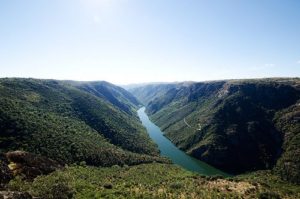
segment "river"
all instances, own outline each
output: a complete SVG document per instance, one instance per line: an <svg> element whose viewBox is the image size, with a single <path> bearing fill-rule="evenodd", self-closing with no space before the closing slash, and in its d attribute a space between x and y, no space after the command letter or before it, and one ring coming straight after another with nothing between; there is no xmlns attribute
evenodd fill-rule
<svg viewBox="0 0 300 199"><path fill-rule="evenodd" d="M216 175L229 176L229 175L205 163L190 156L176 147L170 140L165 137L159 127L154 124L154 123L150 121L146 113L145 112L145 107L141 108L137 111L137 112L140 119L147 130L148 133L152 140L158 145L161 155L170 158L174 164L180 165L182 167L190 171L196 172L205 175Z"/></svg>

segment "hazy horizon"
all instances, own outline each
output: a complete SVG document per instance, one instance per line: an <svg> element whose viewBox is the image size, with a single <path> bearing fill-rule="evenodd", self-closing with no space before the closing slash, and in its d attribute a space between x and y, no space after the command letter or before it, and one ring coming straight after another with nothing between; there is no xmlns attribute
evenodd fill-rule
<svg viewBox="0 0 300 199"><path fill-rule="evenodd" d="M205 81L232 79L243 79L281 77L300 77L300 13L298 9L300 5L300 1L293 0L283 1L277 0L255 1L174 1L168 0L164 1L112 0L61 0L29 1L14 0L10 1L0 1L0 77L17 77L66 80L89 81L106 81L120 85L162 82Z"/></svg>
<svg viewBox="0 0 300 199"><path fill-rule="evenodd" d="M223 81L227 81L234 80L232 81L239 80L251 80L270 79L299 79L300 77L276 77L248 78L236 78L220 79L204 80L194 81L190 80L176 81L156 81L140 82L124 83L126 84L115 83L104 79L92 80L85 80L67 79L47 78L26 77L17 77L14 76L10 77L0 77L1 78L11 78L28 79L32 79L49 80L68 81L87 82L106 82L111 83L118 86L125 88L133 86L132 87L143 85L156 84L170 84L174 83L201 82L208 82Z"/></svg>

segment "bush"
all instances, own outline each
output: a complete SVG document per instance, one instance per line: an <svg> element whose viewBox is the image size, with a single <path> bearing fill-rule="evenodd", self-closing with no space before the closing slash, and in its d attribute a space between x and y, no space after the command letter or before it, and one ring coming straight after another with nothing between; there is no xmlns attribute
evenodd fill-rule
<svg viewBox="0 0 300 199"><path fill-rule="evenodd" d="M113 187L114 186L110 183L106 183L102 186L107 189L112 189Z"/></svg>
<svg viewBox="0 0 300 199"><path fill-rule="evenodd" d="M35 179L32 185L32 194L35 196L41 197L45 199L68 199L72 198L74 194L74 190L72 186L68 183L72 180L68 178L68 177L61 173L56 172L54 175L49 175L49 177L45 178L42 176Z"/></svg>
<svg viewBox="0 0 300 199"><path fill-rule="evenodd" d="M281 199L280 195L276 194L278 193L270 192L263 192L261 193L260 193L258 198L261 199Z"/></svg>
<svg viewBox="0 0 300 199"><path fill-rule="evenodd" d="M183 187L183 184L180 182L175 182L170 184L170 188L175 189L179 189Z"/></svg>

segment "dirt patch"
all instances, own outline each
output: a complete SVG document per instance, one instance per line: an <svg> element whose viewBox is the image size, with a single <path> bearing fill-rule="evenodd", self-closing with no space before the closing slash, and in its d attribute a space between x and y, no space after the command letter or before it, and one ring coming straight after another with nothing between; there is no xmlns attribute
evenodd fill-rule
<svg viewBox="0 0 300 199"><path fill-rule="evenodd" d="M208 183L208 187L213 189L213 188L223 192L235 192L242 195L251 193L257 191L259 188L260 190L260 185L254 185L248 182L242 182L244 181L239 182L231 181L223 179L216 179L218 180L210 181Z"/></svg>

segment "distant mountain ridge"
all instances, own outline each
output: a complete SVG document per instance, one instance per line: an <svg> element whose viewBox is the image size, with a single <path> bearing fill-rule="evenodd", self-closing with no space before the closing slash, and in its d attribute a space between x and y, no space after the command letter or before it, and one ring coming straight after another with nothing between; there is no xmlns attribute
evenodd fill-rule
<svg viewBox="0 0 300 199"><path fill-rule="evenodd" d="M131 93L127 91L123 88L117 86L105 81L95 81L87 82L69 81L65 81L75 87L85 91L96 96L107 100L115 106L119 108L129 114L135 115L135 111L134 109L138 107L140 103Z"/></svg>
<svg viewBox="0 0 300 199"><path fill-rule="evenodd" d="M272 78L270 79L238 80L230 80L192 83L180 83L156 85L150 85L129 89L142 103L146 105L146 109L152 120L164 131L166 136L179 147L195 157L227 172L238 173L263 169L272 169L278 173L284 178L294 182L300 183L300 155L299 151L300 145L300 105L300 78Z"/></svg>

